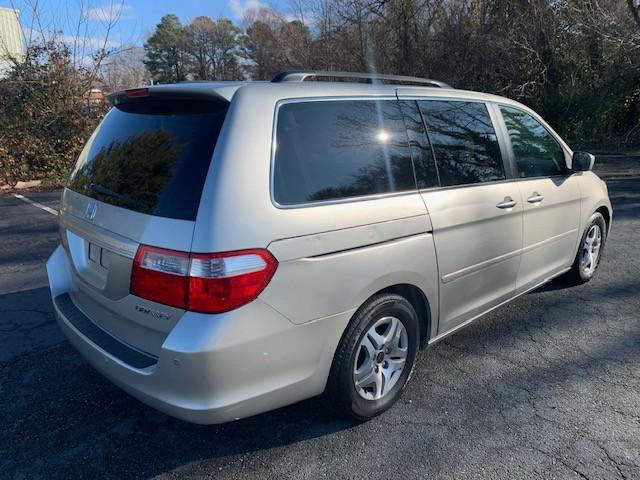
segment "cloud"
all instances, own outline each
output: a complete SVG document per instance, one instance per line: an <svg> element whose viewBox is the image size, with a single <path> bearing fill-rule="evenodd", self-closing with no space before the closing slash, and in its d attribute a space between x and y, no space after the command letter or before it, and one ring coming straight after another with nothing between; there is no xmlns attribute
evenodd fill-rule
<svg viewBox="0 0 640 480"><path fill-rule="evenodd" d="M104 47L107 50L116 48L120 46L120 43L112 40L105 40L105 38L97 37L78 36L68 35L58 35L58 38L69 45L75 45L81 48L85 48L91 50L98 50Z"/></svg>
<svg viewBox="0 0 640 480"><path fill-rule="evenodd" d="M236 18L240 19L244 17L246 12L250 10L255 10L268 7L268 5L259 0L229 0L229 5L233 14Z"/></svg>
<svg viewBox="0 0 640 480"><path fill-rule="evenodd" d="M108 50L115 49L122 45L114 40L108 40L105 42L105 37L85 36L78 36L62 34L59 32L45 32L27 27L23 29L27 41L34 43L40 42L43 38L48 41L56 39L66 44L71 47L75 46L78 49L90 51L102 49L103 47Z"/></svg>
<svg viewBox="0 0 640 480"><path fill-rule="evenodd" d="M133 7L123 3L112 2L114 3L103 5L88 9L84 13L87 19L104 22L112 22L120 20L128 20L133 18Z"/></svg>

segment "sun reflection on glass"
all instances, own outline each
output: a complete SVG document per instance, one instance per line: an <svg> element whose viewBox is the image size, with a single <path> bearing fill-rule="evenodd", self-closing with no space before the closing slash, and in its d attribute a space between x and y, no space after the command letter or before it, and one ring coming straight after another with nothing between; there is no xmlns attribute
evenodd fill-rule
<svg viewBox="0 0 640 480"><path fill-rule="evenodd" d="M382 130L376 135L376 138L382 143L386 143L390 140L391 136L388 131Z"/></svg>

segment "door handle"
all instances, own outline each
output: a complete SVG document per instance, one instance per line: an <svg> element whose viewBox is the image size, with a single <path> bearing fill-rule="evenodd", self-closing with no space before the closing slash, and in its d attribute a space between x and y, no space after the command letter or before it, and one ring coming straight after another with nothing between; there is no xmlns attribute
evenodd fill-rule
<svg viewBox="0 0 640 480"><path fill-rule="evenodd" d="M539 203L545 198L537 192L533 192L533 194L529 197L527 199L528 202L531 203Z"/></svg>
<svg viewBox="0 0 640 480"><path fill-rule="evenodd" d="M505 196L503 201L497 204L496 207L502 209L508 209L513 207L518 203L509 196Z"/></svg>

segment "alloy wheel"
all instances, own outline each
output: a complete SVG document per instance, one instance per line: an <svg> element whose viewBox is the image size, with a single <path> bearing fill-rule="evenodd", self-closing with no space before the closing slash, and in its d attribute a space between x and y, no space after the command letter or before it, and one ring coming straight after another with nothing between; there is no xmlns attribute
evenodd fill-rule
<svg viewBox="0 0 640 480"><path fill-rule="evenodd" d="M407 332L403 324L398 318L387 316L379 319L370 327L359 343L353 370L353 380L356 390L360 396L368 400L378 400L385 396L394 386L402 375L406 362L408 351L408 337Z"/></svg>
<svg viewBox="0 0 640 480"><path fill-rule="evenodd" d="M589 229L583 243L580 261L580 267L588 277L595 271L599 259L599 255L602 243L602 231L599 225L593 224Z"/></svg>

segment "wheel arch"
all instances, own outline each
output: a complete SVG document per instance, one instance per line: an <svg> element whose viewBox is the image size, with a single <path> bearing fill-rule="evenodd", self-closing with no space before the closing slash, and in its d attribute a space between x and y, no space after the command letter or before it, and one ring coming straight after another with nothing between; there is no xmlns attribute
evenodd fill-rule
<svg viewBox="0 0 640 480"><path fill-rule="evenodd" d="M420 324L420 349L425 349L431 336L431 331L432 323L430 305L425 293L418 287L412 284L404 283L388 286L376 292L363 303L364 305L372 296L380 294L391 293L399 295L405 298L410 302L417 314Z"/></svg>
<svg viewBox="0 0 640 480"><path fill-rule="evenodd" d="M604 217L606 232L604 244L606 246L612 225L612 216L613 214L611 204L607 201L601 200L588 205L583 204L582 211L584 216L581 222L579 234L577 238L574 250L574 257L578 253L581 244L582 238L586 230L589 220L594 213L599 213Z"/></svg>
<svg viewBox="0 0 640 480"><path fill-rule="evenodd" d="M611 213L608 207L604 205L600 205L595 211L595 213L599 213L603 215L605 222L607 230L607 235L609 231L611 226Z"/></svg>

